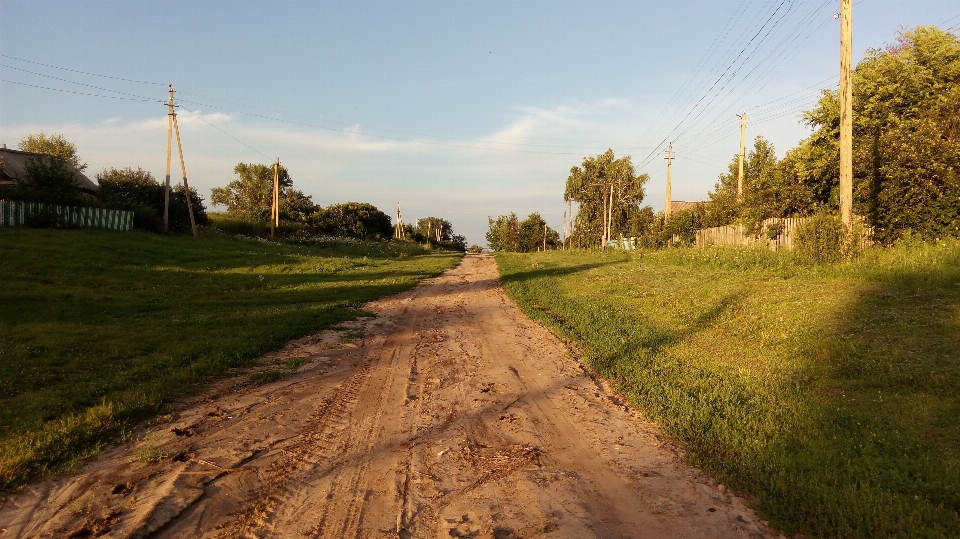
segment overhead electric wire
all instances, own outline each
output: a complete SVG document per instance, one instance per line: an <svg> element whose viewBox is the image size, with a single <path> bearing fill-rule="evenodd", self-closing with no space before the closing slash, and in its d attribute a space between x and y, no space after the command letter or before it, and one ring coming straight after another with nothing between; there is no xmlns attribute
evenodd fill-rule
<svg viewBox="0 0 960 539"><path fill-rule="evenodd" d="M660 110L660 112L651 123L650 129L655 130L659 128L661 120L664 116L684 93L689 85L698 75L709 59L718 48L720 44L724 42L728 36L727 29L738 22L746 11L746 7L751 3L751 0L742 0L740 5L727 21L725 25L720 31L714 41L703 55L694 69L674 95L672 99ZM628 151L633 151L639 143L639 139Z"/></svg>
<svg viewBox="0 0 960 539"><path fill-rule="evenodd" d="M151 100L149 98L135 94L128 93L92 85L82 83L48 75L27 70L11 66L4 64L0 64L0 67L16 70L60 81L105 91L140 98L146 100Z"/></svg>
<svg viewBox="0 0 960 539"><path fill-rule="evenodd" d="M417 136L471 142L478 144L495 144L528 147L537 147L559 149L584 150L596 150L596 147L573 146L567 145L548 145L530 144L496 141L489 141L432 135L421 133L380 128L380 130ZM20 61L55 69L116 80L146 84L163 84L135 80L83 71L27 60L21 58L0 54L0 56ZM268 116L238 111L232 111L240 114L279 121L285 121L318 128L390 139L416 142L431 143L423 140L406 139L399 137L390 137L321 126L302 122L292 122ZM61 78L7 65L0 64L4 67L36 75L96 89L136 97L150 101L150 98ZM190 100L180 99L182 101L229 112L229 108ZM45 87L35 86L39 88L48 89L70 93L100 97L110 97ZM493 148L482 148L497 151L509 151L503 149ZM10 81L15 84L27 85L29 84ZM534 153L557 153L555 152L530 152ZM570 152L562 152L561 155L566 155ZM598 143L597 147L607 145ZM467 147L460 144L458 147Z"/></svg>
<svg viewBox="0 0 960 539"><path fill-rule="evenodd" d="M818 30L831 19L826 19L820 25L813 29L801 40L797 43L797 39L802 35L794 32L801 27L805 21L802 21L791 31L791 35L781 41L781 45L792 37L793 45L792 49L786 48L782 49L776 60L775 64L767 70L765 77L767 80L753 92L753 96L757 94L765 88L772 78L772 74L776 72L776 68L788 59L783 56L788 56L794 54L798 50L800 45L808 39ZM812 23L817 13L831 1L826 0L804 19L809 19L808 25ZM744 79L749 78L759 67L763 66L763 62L772 55L768 54L766 58L753 67ZM735 106L731 104L719 116L720 119L729 115ZM738 98L741 102L746 100L746 92ZM731 95L733 90L723 97L724 100ZM687 133L682 133L678 139ZM689 132L690 127L685 131Z"/></svg>
<svg viewBox="0 0 960 539"><path fill-rule="evenodd" d="M657 146L658 148L663 146L671 137L676 130L680 128L693 113L698 110L699 106L716 87L727 75L730 71L740 60L744 53L753 43L783 6L787 0L781 0L780 3L746 45L741 50L733 61L729 64L724 72L717 79L692 108L690 108L684 117L663 139ZM641 168L649 163L656 150L652 150L637 167Z"/></svg>
<svg viewBox="0 0 960 539"><path fill-rule="evenodd" d="M361 136L379 138L421 144L455 147L477 150L495 151L519 153L530 153L554 155L570 155L572 152L549 152L522 150L516 150L505 148L474 146L451 144L426 140L408 139L397 137L352 131L303 122L300 122L240 111L234 111L240 114L280 122ZM109 96L47 87L3 79L1 81L19 85L86 96L159 103L166 103L162 100L149 98L127 93L137 99L114 96ZM227 110L213 105L184 100L180 102L190 103L221 110ZM92 86L64 79L57 79L63 81L88 87ZM493 141L478 141L477 144L497 144ZM124 93L107 89L102 90L118 93ZM564 147L555 147L559 149Z"/></svg>
<svg viewBox="0 0 960 539"><path fill-rule="evenodd" d="M80 95L124 100L146 102L163 102L155 99L143 98L138 99L116 96L103 95L53 88L47 87L25 83L4 79L0 79L0 82L2 82L36 88Z"/></svg>
<svg viewBox="0 0 960 539"><path fill-rule="evenodd" d="M739 36L734 39L728 48L715 63L716 67L706 73L707 80L712 79L715 75L723 70L723 68L733 56L738 47L747 41L751 28L755 22L762 19L763 12L759 10L754 18L740 34ZM678 91L674 98L667 107L661 110L665 113L670 110L670 106L678 99L682 96L682 92ZM662 113L651 126L650 131L656 131L660 129L659 119L664 115ZM670 111L669 124L678 115L683 114L683 110ZM690 77L693 78L700 73L696 68ZM637 147L640 143L641 138L634 145L630 152ZM734 24L739 23L742 13L736 20ZM658 149L663 146L661 142L654 150ZM726 42L725 36L721 43ZM709 58L709 55L705 54L705 58Z"/></svg>
<svg viewBox="0 0 960 539"><path fill-rule="evenodd" d="M726 89L736 78L740 69L746 69L756 52L766 41L773 31L790 11L794 6L796 2L791 2L787 12L781 15L777 20L767 31L756 46L741 63L739 68L722 85L715 95L713 95L704 107L700 109L696 116L693 117L692 122L682 131L677 135L672 138L676 141L685 135L689 130L695 126L695 122L705 114L715 102L727 98L731 92L735 91L735 86L726 94L722 94ZM745 81L755 70L756 66L744 78ZM787 0L782 0L778 9L784 5ZM674 132L680 128L679 124Z"/></svg>
<svg viewBox="0 0 960 539"><path fill-rule="evenodd" d="M780 51L774 65L769 67L766 72L765 78L769 81L782 61L783 55L793 51L784 46L788 43L792 44L796 50L802 42L796 42L801 35L798 30L802 31L802 27L811 23L816 16L831 0L824 0L820 5L803 17L801 21L791 29L787 36L783 38L777 46L772 48L774 52ZM743 78L744 82L748 80L756 70L763 66L774 53L770 53L752 67ZM695 124L692 124L674 138L675 142L688 134ZM734 105L732 104L721 112L718 120L730 115ZM733 94L736 88L734 87L724 95L719 97L719 102L723 102ZM738 101L744 102L748 91L740 95ZM754 94L758 93L766 86L765 82ZM803 41L810 38L811 31ZM744 67L749 63L745 61ZM722 89L717 93L722 93Z"/></svg>
<svg viewBox="0 0 960 539"><path fill-rule="evenodd" d="M168 85L165 83L142 81L93 73L89 72L66 68L34 61L24 59L4 54L0 54L1 57L7 58L27 63L57 69L93 76L136 83L154 85Z"/></svg>
<svg viewBox="0 0 960 539"><path fill-rule="evenodd" d="M220 128L199 115L188 109L181 106L182 109L196 117L230 138L234 140L249 149L260 155L266 159L270 160L270 157L266 155L249 145Z"/></svg>

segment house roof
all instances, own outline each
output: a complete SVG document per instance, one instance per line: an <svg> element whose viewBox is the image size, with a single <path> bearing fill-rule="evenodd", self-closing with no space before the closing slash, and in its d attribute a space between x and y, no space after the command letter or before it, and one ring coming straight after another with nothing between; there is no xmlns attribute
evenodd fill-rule
<svg viewBox="0 0 960 539"><path fill-rule="evenodd" d="M703 201L671 201L671 210L674 212L684 211L686 210L693 209L699 204L703 204Z"/></svg>
<svg viewBox="0 0 960 539"><path fill-rule="evenodd" d="M26 165L30 158L58 158L38 153L20 151L4 148L0 148L0 157L2 157L2 168L0 168L0 185L17 183L25 175ZM99 190L99 186L74 167L71 163L64 161L67 169L72 172L77 183L83 191L90 193L94 193Z"/></svg>

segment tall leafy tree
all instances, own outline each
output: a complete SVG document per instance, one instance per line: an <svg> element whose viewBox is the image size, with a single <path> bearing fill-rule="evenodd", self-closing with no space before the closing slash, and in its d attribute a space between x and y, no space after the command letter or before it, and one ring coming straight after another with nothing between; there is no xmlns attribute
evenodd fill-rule
<svg viewBox="0 0 960 539"><path fill-rule="evenodd" d="M420 241L437 240L438 230L440 235L440 241L446 241L450 240L453 234L453 228L451 223L446 219L435 217L426 217L417 220L414 227L415 233Z"/></svg>
<svg viewBox="0 0 960 539"><path fill-rule="evenodd" d="M225 187L211 189L211 201L215 204L226 206L228 214L239 219L254 223L260 223L269 221L271 211L274 170L273 165L239 163L234 169L237 179L231 182ZM308 217L317 209L310 197L298 190L292 189L293 183L287 168L279 166L280 202L279 212L281 221L307 222Z"/></svg>
<svg viewBox="0 0 960 539"><path fill-rule="evenodd" d="M606 235L613 237L619 234L627 236L638 235L638 231L626 228L632 223L637 222L636 214L641 211L641 204L645 195L644 184L650 179L647 174L636 175L630 155L616 160L613 150L608 149L604 154L584 158L581 165L572 167L566 183L564 201L577 201L579 208L575 224L575 235L580 235L584 244L600 243Z"/></svg>
<svg viewBox="0 0 960 539"><path fill-rule="evenodd" d="M559 232L549 227L539 213L535 212L529 215L519 226L520 246L520 250L524 252L533 252L544 248L544 244L547 249L554 249L559 246L560 242Z"/></svg>
<svg viewBox="0 0 960 539"><path fill-rule="evenodd" d="M895 43L883 49L870 49L854 71L854 211L867 217L875 230L875 238L885 242L894 241L908 230L929 237L960 234L960 141L956 130L960 107L960 38L935 27L919 27L900 33ZM805 121L816 130L800 147L803 182L808 185L817 204L835 205L839 174L836 168L838 149L839 101L835 91L826 91L815 109L805 114Z"/></svg>
<svg viewBox="0 0 960 539"><path fill-rule="evenodd" d="M737 192L739 169L739 156L734 156L725 173L720 175L713 191L709 192L710 201L701 211L702 225L707 227L727 225L736 222L755 227L766 218L805 215L812 203L812 196L809 188L798 179L798 174L802 174L802 161L796 149L782 160L777 159L775 146L761 136L757 136L751 151L746 155L744 163L744 191L742 201L738 201Z"/></svg>
<svg viewBox="0 0 960 539"><path fill-rule="evenodd" d="M76 145L68 140L60 133L56 133L48 135L41 131L40 133L30 134L19 141L18 149L22 151L37 153L54 156L72 164L76 169L82 172L89 166L79 158Z"/></svg>
<svg viewBox="0 0 960 539"><path fill-rule="evenodd" d="M491 249L498 252L515 252L519 251L520 240L519 233L519 221L515 213L511 212L509 216L504 215L499 216L495 219L488 217L488 223L489 229L485 236L488 244Z"/></svg>

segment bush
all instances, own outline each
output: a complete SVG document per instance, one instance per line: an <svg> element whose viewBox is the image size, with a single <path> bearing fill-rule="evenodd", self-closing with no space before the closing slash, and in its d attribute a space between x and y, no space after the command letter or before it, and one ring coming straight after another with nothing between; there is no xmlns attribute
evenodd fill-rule
<svg viewBox="0 0 960 539"><path fill-rule="evenodd" d="M165 186L154 178L150 172L139 169L134 170L129 167L125 169L106 169L96 176L100 187L99 198L104 205L111 209L134 211L134 227L140 229L159 233L163 231L163 221ZM185 190L182 185L176 185L171 190L169 200L169 226L171 231L185 233L192 232ZM205 226L209 223L202 197L195 190L190 188L195 223L199 226Z"/></svg>
<svg viewBox="0 0 960 539"><path fill-rule="evenodd" d="M27 160L24 177L18 184L13 195L20 200L58 205L75 205L79 203L82 197L81 190L73 173L62 160L54 157L32 157Z"/></svg>
<svg viewBox="0 0 960 539"><path fill-rule="evenodd" d="M842 258L845 235L844 225L837 216L821 213L810 218L797 228L794 234L794 251L797 261L802 264L823 264L839 262Z"/></svg>
<svg viewBox="0 0 960 539"><path fill-rule="evenodd" d="M310 216L311 225L320 233L333 236L344 236L367 240L379 240L392 238L393 228L390 217L371 204L365 203L349 202L344 204L336 204L319 210Z"/></svg>

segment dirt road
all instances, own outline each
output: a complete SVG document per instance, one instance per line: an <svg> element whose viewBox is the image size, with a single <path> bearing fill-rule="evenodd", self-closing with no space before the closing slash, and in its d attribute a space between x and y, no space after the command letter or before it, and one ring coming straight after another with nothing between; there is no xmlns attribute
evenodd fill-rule
<svg viewBox="0 0 960 539"><path fill-rule="evenodd" d="M339 332L327 332L298 340L264 362L301 358L307 362L292 377L252 388L246 376L222 383L202 399L184 405L173 422L154 427L137 442L113 449L72 477L42 482L5 501L0 509L0 537L283 537L516 538L767 537L771 533L743 503L683 463L676 449L635 411L628 410L600 384L591 379L550 332L525 318L503 292L492 257L468 255L460 266L406 293L368 305L377 315ZM343 347L339 340L362 332L362 336Z"/></svg>

